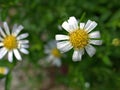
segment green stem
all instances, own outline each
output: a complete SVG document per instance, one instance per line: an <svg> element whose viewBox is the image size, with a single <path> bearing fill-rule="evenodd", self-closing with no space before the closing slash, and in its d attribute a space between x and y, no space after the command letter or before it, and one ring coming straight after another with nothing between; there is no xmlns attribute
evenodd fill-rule
<svg viewBox="0 0 120 90"><path fill-rule="evenodd" d="M11 83L12 75L11 77L11 73L10 71L6 77L5 84L5 90L10 90Z"/></svg>

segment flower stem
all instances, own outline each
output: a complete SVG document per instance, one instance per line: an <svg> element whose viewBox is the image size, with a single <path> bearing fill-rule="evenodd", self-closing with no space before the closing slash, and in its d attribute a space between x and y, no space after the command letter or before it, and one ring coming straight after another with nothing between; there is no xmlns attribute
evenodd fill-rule
<svg viewBox="0 0 120 90"><path fill-rule="evenodd" d="M6 77L5 84L5 90L10 90L11 82L12 77L10 71Z"/></svg>

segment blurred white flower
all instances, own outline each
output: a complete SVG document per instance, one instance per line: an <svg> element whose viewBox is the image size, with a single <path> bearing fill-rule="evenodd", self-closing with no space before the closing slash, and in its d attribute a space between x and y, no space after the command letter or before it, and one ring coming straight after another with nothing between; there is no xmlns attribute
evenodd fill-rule
<svg viewBox="0 0 120 90"><path fill-rule="evenodd" d="M7 75L9 71L10 70L6 67L0 67L0 74L5 75Z"/></svg>
<svg viewBox="0 0 120 90"><path fill-rule="evenodd" d="M88 88L90 87L90 83L89 82L85 82L85 87Z"/></svg>
<svg viewBox="0 0 120 90"><path fill-rule="evenodd" d="M22 58L19 52L19 51L25 54L28 54L29 53L27 49L29 47L28 43L30 42L27 40L22 40L25 39L27 36L28 38L28 33L24 33L20 35L18 34L22 31L23 27L22 25L18 26L15 24L13 27L12 31L10 32L9 28L7 24L7 22L5 22L3 23L4 31L0 26L0 59L1 59L7 54L8 54L8 58L9 62L12 62L13 60L13 54L14 52L14 56L18 59L16 60L22 60Z"/></svg>
<svg viewBox="0 0 120 90"><path fill-rule="evenodd" d="M56 35L56 40L58 41L57 44L57 48L63 53L68 51L72 49L73 47L74 51L73 55L72 57L73 61L80 61L82 58L83 53L84 55L84 48L90 57L91 57L95 54L96 50L91 44L96 45L100 45L102 44L102 40L98 40L99 37L100 39L100 33L99 31L95 31L91 33L90 33L97 25L98 24L94 21L88 20L86 24L81 22L79 26L78 23L78 22L74 16L71 17L67 20L69 21L64 21L62 25L63 28L68 32L70 33L67 35L62 35L60 34Z"/></svg>
<svg viewBox="0 0 120 90"><path fill-rule="evenodd" d="M60 57L61 59L61 54L59 50L57 49L56 45L56 41L55 40L51 40L45 47L45 48L44 52L49 55L46 57L46 60L48 63L52 63L51 64L56 66L59 67L61 66L61 61Z"/></svg>

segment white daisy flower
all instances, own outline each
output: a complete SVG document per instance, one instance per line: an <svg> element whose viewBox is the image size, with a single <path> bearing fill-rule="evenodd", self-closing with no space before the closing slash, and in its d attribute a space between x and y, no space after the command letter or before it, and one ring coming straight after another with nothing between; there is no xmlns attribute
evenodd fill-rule
<svg viewBox="0 0 120 90"><path fill-rule="evenodd" d="M57 43L57 48L63 53L68 51L73 48L74 50L73 55L72 57L73 61L80 61L82 58L83 53L84 55L84 48L90 57L91 57L95 54L96 50L91 44L96 45L100 45L102 44L102 40L98 40L100 37L100 33L99 31L95 31L91 33L90 33L97 25L98 24L94 21L88 20L86 24L81 22L78 26L78 22L75 17L74 18L73 16L69 18L68 21L64 21L62 25L62 27L70 34L66 35L62 35L60 34L55 37L58 42Z"/></svg>
<svg viewBox="0 0 120 90"><path fill-rule="evenodd" d="M27 36L28 38L28 33L24 33L20 35L18 34L22 31L23 27L22 25L18 26L15 24L13 27L12 31L10 32L9 28L6 21L5 23L4 21L3 25L4 31L0 26L0 59L1 59L7 54L8 54L8 58L9 62L12 62L13 60L13 53L14 55L15 56L17 60L22 60L22 58L20 54L20 52L25 53L23 54L27 54L29 53L27 49L29 47L28 43L30 42L27 40L22 40L25 39Z"/></svg>
<svg viewBox="0 0 120 90"><path fill-rule="evenodd" d="M56 41L55 40L51 40L48 44L48 45L45 46L45 48L44 52L49 55L47 56L46 60L49 64L50 63L55 66L60 67L61 65L61 61L60 57L61 59L61 54L59 50L57 48Z"/></svg>
<svg viewBox="0 0 120 90"><path fill-rule="evenodd" d="M7 75L9 71L10 70L6 67L0 67L0 74L5 75Z"/></svg>

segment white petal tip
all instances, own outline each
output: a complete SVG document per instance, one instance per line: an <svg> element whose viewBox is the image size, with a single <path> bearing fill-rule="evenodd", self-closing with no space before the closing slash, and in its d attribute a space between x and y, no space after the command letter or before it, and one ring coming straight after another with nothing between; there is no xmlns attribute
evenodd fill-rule
<svg viewBox="0 0 120 90"><path fill-rule="evenodd" d="M85 47L86 51L91 58L96 52L96 50L92 45L88 45Z"/></svg>
<svg viewBox="0 0 120 90"><path fill-rule="evenodd" d="M60 40L68 40L69 38L69 36L65 35L56 35L55 38L57 41Z"/></svg>

